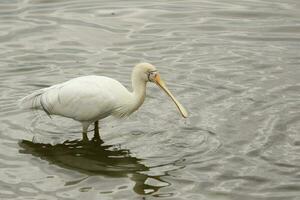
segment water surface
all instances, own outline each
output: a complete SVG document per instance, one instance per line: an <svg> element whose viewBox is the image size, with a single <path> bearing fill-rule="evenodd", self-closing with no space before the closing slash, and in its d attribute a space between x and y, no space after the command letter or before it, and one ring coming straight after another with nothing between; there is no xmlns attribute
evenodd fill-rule
<svg viewBox="0 0 300 200"><path fill-rule="evenodd" d="M0 195L0 199L45 199L49 200L62 199L189 199L252 199L300 199L300 72L299 68L300 36L300 4L298 0L275 0L231 1L227 0L199 1L107 1L91 0L87 1L71 0L60 1L38 0L12 0L0 2ZM191 114L186 120L181 118L172 102L155 86L149 84L146 101L141 109L126 120L106 119L100 123L102 140L85 144L81 142L80 124L57 116L51 119L41 112L25 112L18 109L17 100L35 90L68 80L75 77L93 74L114 77L130 89L130 75L133 65L139 62L149 62L156 65L170 89Z"/></svg>

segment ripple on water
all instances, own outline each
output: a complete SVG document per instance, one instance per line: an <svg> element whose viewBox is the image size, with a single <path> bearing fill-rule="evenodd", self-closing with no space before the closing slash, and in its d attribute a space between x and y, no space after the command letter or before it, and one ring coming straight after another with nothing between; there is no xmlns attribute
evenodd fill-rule
<svg viewBox="0 0 300 200"><path fill-rule="evenodd" d="M63 1L29 0L25 1L2 1L0 7L0 163L0 199L130 199L151 198L190 199L297 199L299 195L299 120L299 48L298 5L295 1L273 2L262 0L233 2L228 0L203 1L145 2L133 1L129 2L83 1L73 0ZM31 91L52 85L81 75L98 74L114 77L130 88L130 73L133 65L141 61L156 64L169 88L189 112L189 118L182 120L175 107L157 88L149 86L145 104L137 113L122 121L106 119L101 123L101 134L103 141L95 141L85 145L80 140L80 124L61 118L49 118L43 114L19 111L16 101Z"/></svg>

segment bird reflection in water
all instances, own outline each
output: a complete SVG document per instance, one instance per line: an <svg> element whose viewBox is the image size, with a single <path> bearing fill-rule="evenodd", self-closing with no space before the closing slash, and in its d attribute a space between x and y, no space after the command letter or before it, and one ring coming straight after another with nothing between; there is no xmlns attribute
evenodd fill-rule
<svg viewBox="0 0 300 200"><path fill-rule="evenodd" d="M112 145L105 145L101 139L95 138L88 142L78 141L80 140L66 141L61 144L57 144L53 145L49 144L37 143L31 141L25 140L20 141L19 144L22 148L21 153L34 155L48 161L61 167L78 171L90 175L102 175L114 177L122 177L127 176L136 183L133 189L136 193L144 195L147 194L152 194L162 188L170 184L162 180L161 180L159 176L150 176L143 173L149 171L150 168L142 164L139 159L130 155L130 150L118 148ZM149 185L145 182L149 177L161 183L164 186L157 186Z"/></svg>

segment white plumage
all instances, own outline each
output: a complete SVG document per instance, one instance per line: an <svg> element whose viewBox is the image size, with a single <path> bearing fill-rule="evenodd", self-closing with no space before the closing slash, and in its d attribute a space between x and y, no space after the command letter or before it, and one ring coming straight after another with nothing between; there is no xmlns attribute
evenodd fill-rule
<svg viewBox="0 0 300 200"><path fill-rule="evenodd" d="M159 86L171 97L180 111L183 117L187 117L187 113L180 103L179 103L169 91L161 79L159 74L153 65L146 63L141 63L134 67L131 78L133 91L129 92L121 83L111 78L103 76L85 76L72 79L66 82L42 89L38 90L20 100L20 105L24 108L44 110L48 115L58 115L71 118L82 123L83 129L83 139L87 139L87 130L90 124L111 115L118 117L124 117L129 115L140 107L144 101L146 90L146 84L148 81L156 83Z"/></svg>

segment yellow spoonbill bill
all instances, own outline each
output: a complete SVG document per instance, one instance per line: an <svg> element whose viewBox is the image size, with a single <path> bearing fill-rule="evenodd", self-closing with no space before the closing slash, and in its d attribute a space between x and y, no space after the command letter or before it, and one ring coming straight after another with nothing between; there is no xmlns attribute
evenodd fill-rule
<svg viewBox="0 0 300 200"><path fill-rule="evenodd" d="M21 107L26 108L43 110L49 115L58 115L74 119L82 123L82 130L83 140L88 140L87 131L90 124L95 123L95 136L100 138L98 130L98 120L105 118L111 115L120 118L128 116L139 108L144 101L146 92L146 86L147 82L152 82L157 84L174 102L183 117L186 118L188 114L184 107L178 102L168 89L162 80L155 66L148 63L141 63L136 65L133 69L131 77L132 83L132 92L128 91L120 82L109 77L92 75L75 78L68 81L38 90L20 100Z"/></svg>

